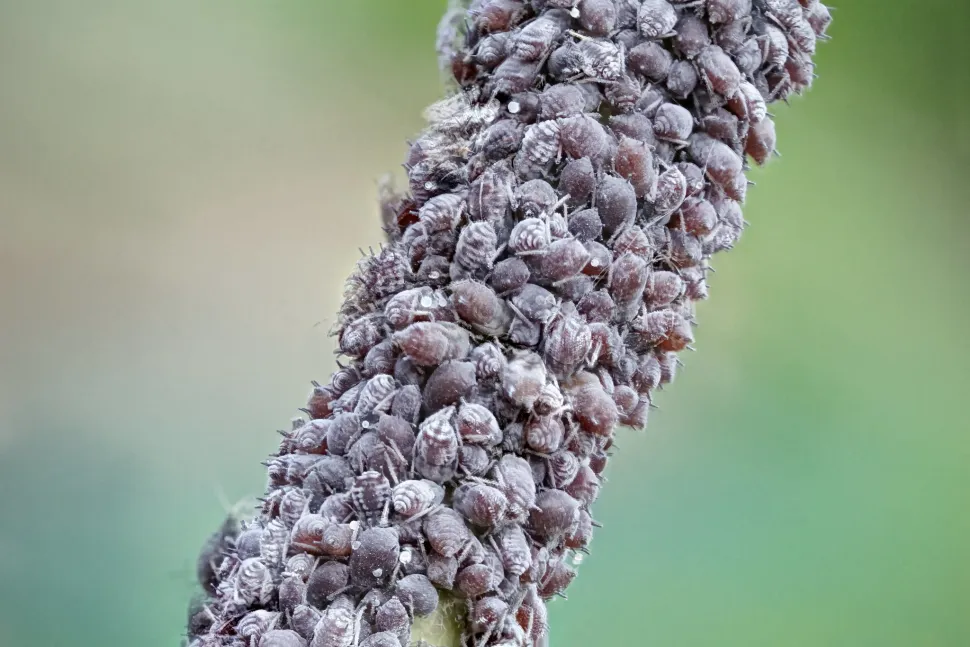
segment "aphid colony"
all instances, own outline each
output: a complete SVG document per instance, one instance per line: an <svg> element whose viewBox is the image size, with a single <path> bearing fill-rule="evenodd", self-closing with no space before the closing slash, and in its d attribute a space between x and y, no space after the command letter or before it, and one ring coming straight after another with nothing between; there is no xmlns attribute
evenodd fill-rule
<svg viewBox="0 0 970 647"><path fill-rule="evenodd" d="M193 644L257 647L407 647L413 619L433 613L442 590L467 600L465 645L514 647L539 644L547 632L545 601L566 591L595 526L591 513L618 425L645 427L654 389L674 379L678 353L692 343L693 302L707 297L708 257L735 244L742 231L746 155L763 164L775 149L775 129L765 106L811 85L813 53L831 18L816 0L478 0L470 6L466 33L441 35L439 45L462 44L447 56L460 90L428 111L429 126L408 152L409 195L382 198L388 246L361 261L350 280L336 333L341 354L350 359L325 386L315 385L305 411L268 462L269 486L260 515L243 529L226 527L209 542L198 569L208 596L192 607L188 628Z"/></svg>

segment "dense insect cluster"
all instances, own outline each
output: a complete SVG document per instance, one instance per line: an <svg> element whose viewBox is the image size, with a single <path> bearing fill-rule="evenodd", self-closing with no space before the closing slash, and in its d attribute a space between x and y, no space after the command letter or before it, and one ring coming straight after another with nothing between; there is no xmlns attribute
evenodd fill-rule
<svg viewBox="0 0 970 647"><path fill-rule="evenodd" d="M813 79L812 55L831 18L817 0L476 0L460 22L451 11L437 42L458 86L454 95L428 110L429 126L407 152L409 192L381 198L388 245L361 261L350 280L336 332L340 353L348 360L325 386L315 384L306 408L267 463L269 486L259 515L246 525L227 525L207 544L198 569L207 596L192 605L188 631L194 647L407 647L414 619L433 613L443 591L467 601L464 645L514 647L541 644L547 631L546 602L569 587L596 525L591 514L618 425L645 427L654 390L674 379L678 354L693 342L693 302L707 297L708 258L735 245L743 229L746 157L763 164L775 150L775 127L766 105L808 88Z"/></svg>

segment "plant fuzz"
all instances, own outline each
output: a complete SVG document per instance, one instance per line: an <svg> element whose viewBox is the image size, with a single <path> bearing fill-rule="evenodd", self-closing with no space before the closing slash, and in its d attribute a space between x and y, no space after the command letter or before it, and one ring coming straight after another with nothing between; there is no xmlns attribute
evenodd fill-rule
<svg viewBox="0 0 970 647"><path fill-rule="evenodd" d="M198 563L205 594L191 607L188 632L193 647L408 647L414 619L432 615L444 595L466 606L461 643L469 647L525 647L546 642L548 600L565 592L597 526L591 514L617 426L646 427L652 391L674 379L678 353L693 343L693 302L706 298L709 257L734 246L743 230L746 156L762 165L775 150L775 127L766 105L808 88L813 78L812 56L831 19L817 0L475 0L458 22L452 10L439 33L439 50L458 86L452 96L427 111L429 126L411 146L407 158L409 193L381 197L388 245L359 263L348 284L337 327L340 353L349 359L325 386L315 385L305 411L268 462L269 485L258 517L242 524L229 521L210 539Z"/></svg>

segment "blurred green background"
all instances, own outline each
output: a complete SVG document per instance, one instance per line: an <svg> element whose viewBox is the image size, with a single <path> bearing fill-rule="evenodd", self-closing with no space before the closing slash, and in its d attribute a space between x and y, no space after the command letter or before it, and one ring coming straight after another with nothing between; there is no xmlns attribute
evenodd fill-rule
<svg viewBox="0 0 970 647"><path fill-rule="evenodd" d="M441 93L432 40L444 0L0 0L0 647L178 645L198 547L223 516L220 492L231 501L261 493L265 479L259 464L315 379L325 379L332 369L330 319L360 246L377 245L376 178L403 160L406 139L421 127L420 110ZM820 79L809 95L777 110L782 157L757 173L745 214L752 225L736 251L717 260L711 301L701 305L697 347L677 383L661 395L648 434L624 433L596 514L605 524L566 601L552 604L552 647L593 645L910 647L970 645L970 346L967 341L970 171L970 5L946 0L846 0L818 57Z"/></svg>

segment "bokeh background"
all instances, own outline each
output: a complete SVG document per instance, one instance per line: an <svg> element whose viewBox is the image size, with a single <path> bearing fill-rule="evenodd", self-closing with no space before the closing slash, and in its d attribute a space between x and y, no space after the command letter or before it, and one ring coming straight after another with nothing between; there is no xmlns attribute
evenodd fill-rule
<svg viewBox="0 0 970 647"><path fill-rule="evenodd" d="M402 162L406 138L421 128L420 110L442 92L432 42L444 0L0 0L0 647L178 645L198 547L224 515L223 503L262 493L262 461L315 379L325 379L334 367L328 328L358 248L379 243L375 180ZM736 251L717 260L711 300L701 306L697 348L644 434L623 433L596 514L605 524L566 601L552 604L552 645L927 647L970 646L970 372L968 263L970 172L970 5L949 0L844 0L818 58L820 79L810 94L776 110L782 157L758 173L745 213L752 225Z"/></svg>

